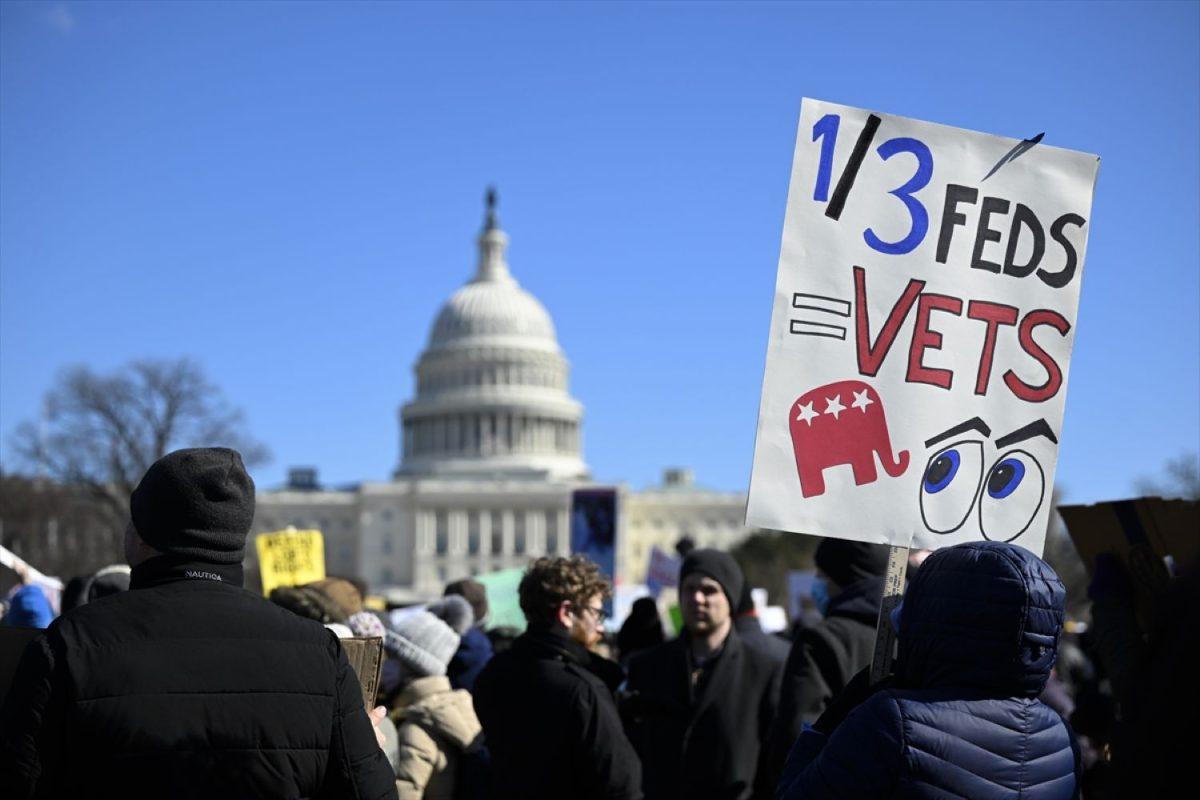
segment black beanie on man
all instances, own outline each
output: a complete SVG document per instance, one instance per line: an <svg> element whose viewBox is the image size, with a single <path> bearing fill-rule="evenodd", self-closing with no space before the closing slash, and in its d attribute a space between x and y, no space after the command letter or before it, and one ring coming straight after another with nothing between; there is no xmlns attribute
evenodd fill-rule
<svg viewBox="0 0 1200 800"><path fill-rule="evenodd" d="M821 541L815 552L814 558L816 566L840 587L845 587L865 578L885 576L887 570L888 550L887 545L874 544L838 539L826 538Z"/></svg>
<svg viewBox="0 0 1200 800"><path fill-rule="evenodd" d="M174 451L161 458L150 467L130 496L132 523L139 537L149 545L162 553L188 557L214 564L239 564L243 561L245 542L251 527L255 508L255 488L238 451L226 448L194 448Z"/></svg>
<svg viewBox="0 0 1200 800"><path fill-rule="evenodd" d="M744 578L741 568L730 554L724 551L713 549L696 549L689 552L685 558L680 569L679 580L681 585L686 576L694 572L699 573L716 581L720 584L729 601L731 612L737 608L742 593Z"/></svg>

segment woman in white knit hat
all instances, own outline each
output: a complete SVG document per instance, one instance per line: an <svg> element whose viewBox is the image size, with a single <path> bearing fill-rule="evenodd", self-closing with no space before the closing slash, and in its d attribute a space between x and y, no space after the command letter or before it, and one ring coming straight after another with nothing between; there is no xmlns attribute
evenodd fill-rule
<svg viewBox="0 0 1200 800"><path fill-rule="evenodd" d="M396 774L400 800L453 798L463 759L472 770L480 769L486 762L482 747L481 727L474 710L470 694L464 690L453 690L446 675L447 665L457 651L461 636L473 623L473 613L468 603L462 597L450 596L430 605L423 611L405 615L384 637L385 649L399 667L401 689L392 704L391 716L397 726L399 746Z"/></svg>

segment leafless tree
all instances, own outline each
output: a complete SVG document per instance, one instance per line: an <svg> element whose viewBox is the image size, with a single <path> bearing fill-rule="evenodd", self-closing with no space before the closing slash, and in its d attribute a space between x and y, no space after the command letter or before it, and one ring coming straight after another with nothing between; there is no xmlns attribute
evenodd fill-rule
<svg viewBox="0 0 1200 800"><path fill-rule="evenodd" d="M15 431L12 448L25 471L60 487L68 487L90 499L109 530L118 537L128 515L128 496L148 467L165 454L180 447L217 445L237 448L249 466L269 458L266 448L247 434L241 413L228 404L219 388L209 381L200 366L188 358L173 360L139 360L104 375L82 365L63 372L45 397L43 420L23 422Z"/></svg>
<svg viewBox="0 0 1200 800"><path fill-rule="evenodd" d="M1200 500L1200 455L1193 453L1185 453L1176 458L1168 459L1163 470L1164 476L1153 478L1142 477L1134 483L1139 495L1192 500Z"/></svg>

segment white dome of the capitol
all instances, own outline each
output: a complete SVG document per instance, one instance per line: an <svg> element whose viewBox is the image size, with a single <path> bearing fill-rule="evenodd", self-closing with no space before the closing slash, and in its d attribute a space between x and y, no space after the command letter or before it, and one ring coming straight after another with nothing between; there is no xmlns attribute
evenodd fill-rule
<svg viewBox="0 0 1200 800"><path fill-rule="evenodd" d="M496 222L495 193L489 190L485 226L478 239L479 255L475 275L448 299L436 317L426 349L416 364L417 397L401 409L402 461L397 475L493 476L569 479L585 478L588 472L581 455L580 426L583 407L569 395L567 387L568 364L558 345L552 318L540 302L516 282L504 257L509 239Z"/></svg>
<svg viewBox="0 0 1200 800"><path fill-rule="evenodd" d="M446 301L436 319L429 339L429 348L465 347L482 339L493 341L497 338L519 340L525 346L536 348L540 347L557 352L558 348L554 326L548 313L538 300L519 286L502 263L490 267L492 274L485 278L476 277L458 290ZM494 243L502 241L503 232L495 230L485 235Z"/></svg>

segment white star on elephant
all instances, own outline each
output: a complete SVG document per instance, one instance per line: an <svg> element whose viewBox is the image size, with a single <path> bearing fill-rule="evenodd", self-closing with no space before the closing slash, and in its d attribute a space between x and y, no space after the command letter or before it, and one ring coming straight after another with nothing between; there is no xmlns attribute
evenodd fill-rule
<svg viewBox="0 0 1200 800"><path fill-rule="evenodd" d="M875 402L870 398L868 389L865 389L861 392L853 392L854 398L855 398L851 406L859 409L865 414L868 406Z"/></svg>
<svg viewBox="0 0 1200 800"><path fill-rule="evenodd" d="M798 415L796 421L804 421L807 425L811 427L812 419L819 415L813 408L813 401L802 405L797 402L797 409Z"/></svg>
<svg viewBox="0 0 1200 800"><path fill-rule="evenodd" d="M840 403L840 394L831 399L826 397L827 406L823 413L832 414L835 418L835 420L839 418L839 413L846 408L844 405Z"/></svg>

